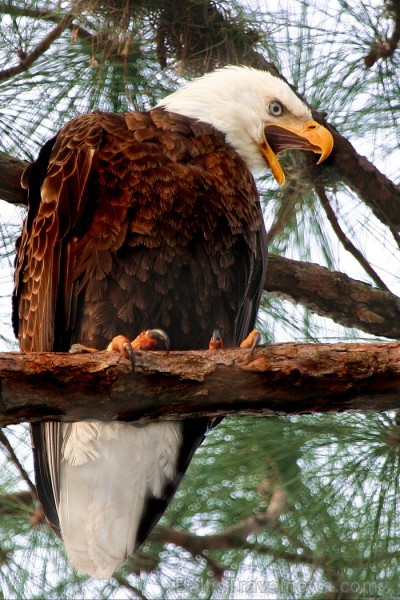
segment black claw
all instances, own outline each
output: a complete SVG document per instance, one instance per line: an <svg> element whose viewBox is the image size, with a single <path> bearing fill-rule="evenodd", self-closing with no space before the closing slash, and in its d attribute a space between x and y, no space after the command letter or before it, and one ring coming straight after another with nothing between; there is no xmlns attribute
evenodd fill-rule
<svg viewBox="0 0 400 600"><path fill-rule="evenodd" d="M136 362L136 354L131 345L128 341L123 344L123 348L131 364L132 372L135 372Z"/></svg>
<svg viewBox="0 0 400 600"><path fill-rule="evenodd" d="M212 333L212 335L209 344L209 349L214 351L215 350L219 350L223 349L224 346L222 334L218 328L215 328Z"/></svg>
<svg viewBox="0 0 400 600"><path fill-rule="evenodd" d="M222 342L222 335L219 329L217 328L215 328L212 333L211 341L215 343L214 344L221 342Z"/></svg>
<svg viewBox="0 0 400 600"><path fill-rule="evenodd" d="M164 330L156 328L158 329L151 329L147 331L147 335L150 337L155 338L161 341L163 344L168 355L170 348L170 341L168 336Z"/></svg>

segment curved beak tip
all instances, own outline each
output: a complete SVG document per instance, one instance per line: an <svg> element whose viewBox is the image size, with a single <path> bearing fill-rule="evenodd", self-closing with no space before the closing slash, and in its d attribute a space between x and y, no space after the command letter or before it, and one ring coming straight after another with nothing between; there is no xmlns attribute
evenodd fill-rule
<svg viewBox="0 0 400 600"><path fill-rule="evenodd" d="M325 146L321 148L321 155L318 160L317 163L318 165L325 161L328 158L332 151L334 146L333 139L332 135L326 130L329 134L331 139Z"/></svg>
<svg viewBox="0 0 400 600"><path fill-rule="evenodd" d="M317 148L314 152L321 154L316 164L320 164L328 158L332 151L334 144L333 136L329 130L324 126L313 121L313 128L309 133L307 137L311 144Z"/></svg>

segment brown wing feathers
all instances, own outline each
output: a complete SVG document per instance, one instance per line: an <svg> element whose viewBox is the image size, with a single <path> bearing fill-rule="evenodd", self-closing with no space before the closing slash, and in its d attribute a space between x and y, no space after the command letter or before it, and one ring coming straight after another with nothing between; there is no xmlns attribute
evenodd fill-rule
<svg viewBox="0 0 400 600"><path fill-rule="evenodd" d="M226 147L224 137L208 125L196 123L191 119L157 109L148 114L131 114L126 116L96 113L79 117L65 126L57 137L42 193L44 198L40 209L48 214L42 218L36 217L30 229L25 251L25 273L38 268L34 242L35 238L45 239L47 288L52 291L45 309L53 313L57 302L56 340L63 339L64 348L57 343L57 350L66 350L65 329L71 330L71 340L104 347L112 336L122 332L134 338L141 329L155 326L164 327L171 336L172 348L189 348L197 340L198 347L207 347L211 322L223 330L227 345L237 343L233 324L243 306L247 286L248 266L259 269L261 248L259 237L261 215L253 180L247 169L234 151ZM31 326L33 306L29 307L29 291L24 290L18 298L27 297L27 307L20 321L20 334L23 341L30 326L32 336L37 329ZM32 350L51 350L49 333L39 344L32 341ZM45 279L39 277L39 286L43 288ZM247 261L235 259L245 253ZM51 319L46 322L53 327Z"/></svg>
<svg viewBox="0 0 400 600"><path fill-rule="evenodd" d="M74 341L104 349L112 337L121 333L132 339L145 328L161 327L169 334L172 349L207 348L213 328L220 327L226 346L238 344L254 325L265 269L265 236L260 208L253 178L241 159L226 143L223 135L208 125L158 108L147 113L120 115L99 112L81 116L68 123L44 149L26 177L29 181L30 208L18 248L14 302L14 327L24 351L66 351ZM59 432L34 425L34 439L39 493L50 521L58 528L52 487L57 477L57 465L49 464L58 456ZM142 541L167 505L208 425L206 419L184 424L183 439L176 480L166 490L162 499L149 498L138 533L138 542ZM53 435L54 456L45 456L43 435Z"/></svg>

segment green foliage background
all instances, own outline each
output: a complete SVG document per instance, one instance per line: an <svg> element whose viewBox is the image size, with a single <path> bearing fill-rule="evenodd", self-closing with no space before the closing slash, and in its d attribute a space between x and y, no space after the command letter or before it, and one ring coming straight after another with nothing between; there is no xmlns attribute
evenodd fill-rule
<svg viewBox="0 0 400 600"><path fill-rule="evenodd" d="M32 471L28 427L11 427L3 430L0 478L0 579L3 598L160 598L268 598L272 597L335 598L393 597L399 595L399 426L396 413L225 419L200 448L172 504L152 538L107 582L97 583L76 574L66 561L62 546L45 525L30 489ZM398 2L374 2L304 0L263 2L130 0L56 2L11 0L0 3L0 151L31 161L42 144L71 116L95 109L121 111L146 109L187 79L229 62L261 66L271 62L316 109L327 110L330 122L395 183L399 183L400 87L398 50L367 67L364 58L392 36L400 19ZM279 191L268 176L259 179L267 225L275 230L270 241L271 251L304 261L316 262L375 285L361 263L346 251L330 225L300 157L290 154L284 160L289 184ZM322 183L345 236L351 240L390 290L399 294L398 239L334 172ZM267 341L329 341L366 339L357 322L348 330L274 295L264 298L260 321ZM25 210L0 202L2 339L4 348L16 348L9 325L9 297L14 241L20 228ZM27 68L20 67L63 20L67 25ZM174 530L187 533L185 546L174 543Z"/></svg>

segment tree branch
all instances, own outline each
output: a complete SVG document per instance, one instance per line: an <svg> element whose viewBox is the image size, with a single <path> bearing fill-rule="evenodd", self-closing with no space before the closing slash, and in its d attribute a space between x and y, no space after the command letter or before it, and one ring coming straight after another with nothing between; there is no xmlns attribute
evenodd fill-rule
<svg viewBox="0 0 400 600"><path fill-rule="evenodd" d="M21 477L27 484L30 490L33 497L36 497L36 489L28 474L19 460L12 446L4 432L0 429L0 443L3 445L7 452L11 461L15 466L19 472Z"/></svg>
<svg viewBox="0 0 400 600"><path fill-rule="evenodd" d="M127 421L187 418L197 416L224 416L230 414L255 415L290 414L352 410L377 411L400 408L400 342L361 344L277 344L257 349L254 353L239 349L219 351L196 351L164 353L137 352L137 373L132 373L128 362L117 355L105 352L79 355L47 353L4 353L0 355L0 426L19 422L52 420L73 421L90 418Z"/></svg>
<svg viewBox="0 0 400 600"><path fill-rule="evenodd" d="M185 549L194 557L200 555L207 561L211 552L229 550L235 548L242 550L270 555L276 559L286 560L292 562L313 565L318 564L318 558L308 552L302 552L301 555L294 552L277 550L272 546L267 546L248 541L248 537L265 530L274 531L280 526L279 517L284 511L286 500L286 494L280 486L275 486L267 509L246 517L233 526L215 534L205 535L200 535L159 525L150 533L149 539L163 544L172 543ZM227 568L219 567L222 573Z"/></svg>
<svg viewBox="0 0 400 600"><path fill-rule="evenodd" d="M326 121L326 114L313 110L313 117L328 128L334 137L334 147L332 153L324 163L316 167L314 158L310 156L305 157L307 161L307 172L311 181L316 181L331 177L333 182L340 180L356 193L384 225L395 231L400 231L400 187L396 185L382 173L365 157L359 154L348 140Z"/></svg>
<svg viewBox="0 0 400 600"><path fill-rule="evenodd" d="M367 68L371 68L377 60L391 58L398 47L400 42L400 4L398 0L391 2L387 2L385 6L387 13L391 13L394 23L393 31L391 36L384 38L382 37L371 43L371 49L364 59L364 63Z"/></svg>
<svg viewBox="0 0 400 600"><path fill-rule="evenodd" d="M27 190L21 187L21 177L24 170L30 163L26 161L13 157L3 152L0 152L0 198L3 200L15 205L19 204L27 206L28 201L27 200Z"/></svg>
<svg viewBox="0 0 400 600"><path fill-rule="evenodd" d="M144 595L142 591L138 587L133 585L124 577L117 572L113 574L113 579L118 583L121 588L126 588L131 594L135 594L131 597L141 600L148 600L148 597Z"/></svg>
<svg viewBox="0 0 400 600"><path fill-rule="evenodd" d="M324 188L321 184L317 183L315 187L316 192L329 222L331 225L334 232L343 246L358 262L375 283L379 287L384 290L389 291L387 287L383 281L375 271L362 253L350 240L342 229L334 211L330 204L329 200Z"/></svg>
<svg viewBox="0 0 400 600"><path fill-rule="evenodd" d="M355 327L369 334L391 338L400 338L400 298L391 292L377 289L368 284L352 279L340 272L331 272L326 268L315 264L302 262L270 254L268 261L267 277L265 288L267 292L282 295L295 302L303 305L319 315L331 318L336 322L349 327Z"/></svg>
<svg viewBox="0 0 400 600"><path fill-rule="evenodd" d="M32 51L20 60L19 64L0 71L0 82L10 78L27 70L37 59L40 56L46 52L51 45L73 21L74 16L69 14L62 18L62 19L58 25L52 29Z"/></svg>
<svg viewBox="0 0 400 600"><path fill-rule="evenodd" d="M63 15L53 11L31 7L25 6L17 7L19 6L10 6L10 4L0 2L0 14L9 14L13 17L17 17L30 18L34 20L42 20L46 22L51 22L59 25L63 19ZM91 33L77 24L70 22L66 28L72 31L76 38L89 39L97 38L97 35Z"/></svg>
<svg viewBox="0 0 400 600"><path fill-rule="evenodd" d="M17 492L6 494L0 494L0 517L20 517L27 518L29 515L29 510L34 510L34 500L36 497L36 490L34 497L30 491L15 491Z"/></svg>

